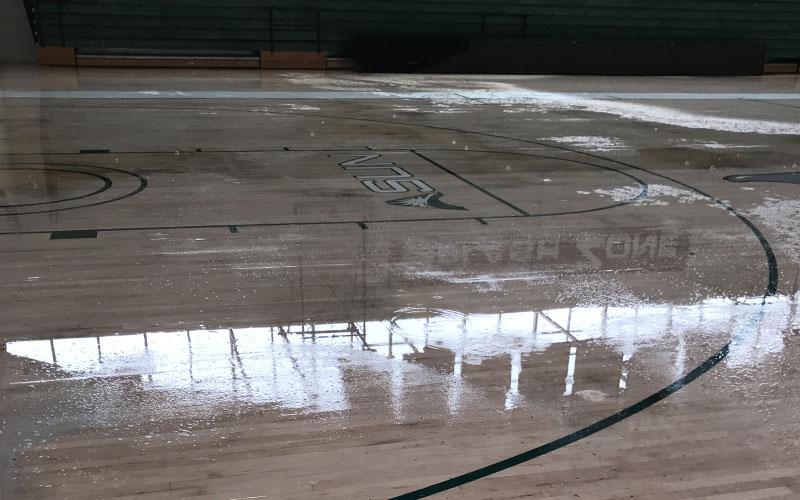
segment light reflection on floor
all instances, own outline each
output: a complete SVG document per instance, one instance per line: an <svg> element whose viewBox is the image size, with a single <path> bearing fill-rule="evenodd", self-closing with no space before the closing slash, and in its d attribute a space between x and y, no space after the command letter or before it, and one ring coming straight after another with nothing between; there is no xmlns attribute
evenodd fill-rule
<svg viewBox="0 0 800 500"><path fill-rule="evenodd" d="M193 330L8 342L7 351L11 355L42 363L48 368L47 375L36 380L16 380L9 385L56 383L74 379L138 377L145 390L175 391L181 393L202 393L206 402L261 404L274 404L283 408L311 412L339 411L349 409L344 371L385 374L391 399L401 398L423 380L417 375L409 376L408 370L426 370L430 376L447 376L447 401L451 413L458 413L466 391L471 390L473 367L506 365L505 409L525 404L525 384L537 384L541 381L521 378L527 364L536 361L535 353L546 353L561 345L569 347L560 354L564 397L582 393L575 374L581 371L580 351L597 344L612 349L619 365L611 382L620 394L631 389L629 378L632 364L641 346L661 345L672 352L673 380L694 367L687 365L687 339L706 336L719 346L734 338L726 364L739 367L756 364L762 358L783 351L783 333L796 327L796 297L780 296L761 306L761 298L733 299L716 298L685 305L654 304L631 307L592 306L489 314L466 314L450 311L403 308L391 320L297 325L281 325L223 330ZM582 394L584 398L609 396L591 389ZM770 318L783 318L776 322L764 322L760 313L767 308ZM403 401L394 401L391 406L399 409Z"/></svg>

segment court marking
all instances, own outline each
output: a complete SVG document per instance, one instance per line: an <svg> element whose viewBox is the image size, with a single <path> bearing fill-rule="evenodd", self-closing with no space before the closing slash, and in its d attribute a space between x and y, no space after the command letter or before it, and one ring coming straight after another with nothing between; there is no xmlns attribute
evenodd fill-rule
<svg viewBox="0 0 800 500"><path fill-rule="evenodd" d="M0 217L53 213L92 207L106 204L121 200L135 195L144 190L147 186L147 180L142 176L136 173L120 169L102 166L79 164L54 163L44 164L41 162L34 163L14 162L9 162L8 165L33 165L39 167L43 165L54 165L58 167L64 167L94 169L103 170L125 175L132 177L138 181L139 185L132 191L122 195L106 200L84 204L78 206L54 208L22 212L6 212L0 213ZM96 176L109 183L109 188L113 185L112 181L104 176L97 174ZM39 233L50 233L58 230L58 229L46 231L39 231ZM7 170L8 168L3 167L4 163L0 163L0 170ZM91 195L95 196L107 190L107 188ZM89 196L82 196L74 199L83 199ZM69 172L86 173L75 170ZM57 169L46 169L49 170L59 170ZM73 201L71 200L60 200L63 201Z"/></svg>
<svg viewBox="0 0 800 500"><path fill-rule="evenodd" d="M648 182L620 169L580 160L514 151L505 151L476 149L467 151L456 149L427 149L424 151L435 151L465 153L479 153L517 156L560 161L588 166L622 175L634 181L639 187L639 192L630 199L601 206L578 210L552 212L530 213L515 215L480 215L437 217L396 218L374 219L353 219L337 221L324 220L316 221L287 221L256 223L239 223L233 222L217 224L203 224L121 227L96 227L87 229L105 232L180 230L228 228L235 226L239 228L248 227L314 226L319 225L363 224L450 221L474 220L478 217L484 219L536 218L591 213L617 208L635 203L648 195ZM48 234L59 229L42 229L25 231L8 231L0 232L0 236L39 234ZM141 188L127 196L94 204L68 208L73 209L89 207L121 200L139 192L145 188ZM473 187L477 187L471 182L458 175L458 178ZM119 170L139 177L148 185L141 175ZM409 149L392 151L395 152L414 152ZM322 153L330 150L314 150ZM274 151L280 153L294 151ZM43 211L34 213L47 213Z"/></svg>
<svg viewBox="0 0 800 500"><path fill-rule="evenodd" d="M706 197L738 218L757 238L765 254L768 271L768 280L763 298L777 294L779 276L777 260L769 242L760 230L746 217L728 203L701 190L663 174L625 162L578 150L574 150L565 146L534 141L496 134L432 125L402 123L407 126L441 130L519 142L556 149L607 161L650 174L685 187ZM715 366L727 356L730 343L726 344L710 357L711 363L701 365L691 372L697 374L692 379L685 379L684 385L672 386L679 383L684 379L679 379L663 389L655 394L664 394L659 398L646 398L620 411L625 412L628 408L637 410L633 413L625 413L625 417L611 421L603 427L595 429L592 434L610 426L633 415L662 400L705 373ZM518 464L514 461L506 463L500 462L495 463L503 465L503 469L497 469L491 465L472 472L477 474L466 473L454 478L452 484L446 481L412 491L397 498L419 498L451 489L455 487L481 478ZM564 437L563 441L555 440L538 447L545 449L547 454L575 442ZM358 118L348 118L357 121L388 124L399 123L374 119ZM321 115L328 118L336 118L336 115ZM273 114L291 114L284 112L271 112ZM591 434L579 435L578 440ZM639 403L645 403L644 407L638 408ZM526 459L526 461L541 455L539 454ZM264 111L257 111L266 114L271 113ZM469 480L463 481L466 476Z"/></svg>
<svg viewBox="0 0 800 500"><path fill-rule="evenodd" d="M338 157L347 157L351 159L337 163L341 169L348 172L362 174L351 176L374 195L383 195L387 194L393 196L402 195L402 197L383 201L389 205L403 207L427 208L468 211L465 207L446 203L440 200L445 195L432 185L428 179L418 176L415 168L413 174L396 161L382 161L391 159L384 157L383 153L376 153L364 155L358 152L353 159L354 153L342 154L328 154L324 155L329 158Z"/></svg>
<svg viewBox="0 0 800 500"><path fill-rule="evenodd" d="M531 460L566 446L603 430L644 410L675 393L713 368L728 356L731 343L730 342L697 367L668 386L649 396L605 418L564 436L532 449L486 466L426 487L394 497L390 500L407 500L423 498L452 489L488 476Z"/></svg>
<svg viewBox="0 0 800 500"><path fill-rule="evenodd" d="M479 185L469 180L438 162L420 153L414 149L410 149L409 151L430 164L447 173L484 194L507 206L521 215L526 216L530 216L531 214L524 210L496 195Z"/></svg>
<svg viewBox="0 0 800 500"><path fill-rule="evenodd" d="M95 230L67 230L63 231L55 231L50 234L50 240L73 239L92 239L97 238L98 232Z"/></svg>
<svg viewBox="0 0 800 500"><path fill-rule="evenodd" d="M725 176L724 179L730 182L742 183L765 182L777 183L796 184L800 184L800 171L793 171L789 172L766 173L758 174L753 174L733 175Z"/></svg>
<svg viewBox="0 0 800 500"><path fill-rule="evenodd" d="M356 153L363 150L372 152L379 151L383 153L398 152L411 152L411 148L417 151L447 151L467 153L477 151L494 151L488 150L472 150L430 147L418 147L410 148L357 146L344 149L327 147L323 148L293 148L282 146L270 147L272 148L246 149L207 149L197 148L193 150L182 150L174 148L159 150L144 151L116 150L110 151L111 154L124 155L190 155L201 154L254 153L252 154L279 152L315 152ZM39 152L0 152L0 157L5 156L15 157L20 156L35 156L40 157L82 155L86 154L73 151L50 151L45 153ZM548 148L537 148L521 147L516 150L542 150ZM556 159L574 161L568 158L562 158L552 157ZM501 152L512 154L515 150Z"/></svg>
<svg viewBox="0 0 800 500"><path fill-rule="evenodd" d="M766 237L749 219L728 203L717 197L708 194L683 182L651 170L628 163L603 157L595 154L569 148L561 145L545 143L496 134L431 125L400 122L392 122L374 119L341 117L333 115L313 115L298 113L222 108L216 110L235 112L252 112L266 114L287 115L335 118L372 123L391 124L436 130L440 130L518 142L556 149L614 163L647 173L690 189L710 199L717 205L723 208L736 217L756 236L764 252L768 270L767 284L764 295L764 302L767 297L776 295L779 277L777 259ZM669 392L659 399L646 398L625 408L618 413L625 412L628 408L636 409L638 404L647 402L645 406L619 420L616 420L593 432L597 432L631 416L662 400L694 380L708 371L726 357L730 346L730 341L706 360L712 363L702 370L705 363L688 373L696 373L696 377L689 379L682 377L663 389ZM466 483L460 482L451 486L445 481L406 493L404 498L419 498L447 490ZM583 435L574 441L565 440L563 441L555 440L536 448L548 447L546 453L558 450L588 435ZM495 473L499 470L491 469L491 471L465 482L470 482ZM168 108L151 106L142 108L168 110L177 108ZM685 379L685 384L676 387L669 393L670 388ZM130 106L106 106L116 110ZM518 463L511 463L504 468L512 467ZM462 478L471 474L467 473L456 478ZM191 110L201 110L201 108L185 108ZM476 471L486 471L486 466ZM426 491L432 491L432 493L422 494Z"/></svg>
<svg viewBox="0 0 800 500"><path fill-rule="evenodd" d="M113 184L111 179L98 174L76 170L71 170L58 168L26 167L19 168L13 167L6 167L0 166L0 171L52 171L84 175L96 178L103 182L103 186L93 191L83 195L42 202L24 203L5 205L0 205L0 209L16 208L21 207L36 206L61 203L86 198L97 195L109 189ZM19 215L17 214L4 214L0 213L0 216L5 215ZM19 163L14 163L17 165L23 165ZM43 163L39 165L47 165Z"/></svg>

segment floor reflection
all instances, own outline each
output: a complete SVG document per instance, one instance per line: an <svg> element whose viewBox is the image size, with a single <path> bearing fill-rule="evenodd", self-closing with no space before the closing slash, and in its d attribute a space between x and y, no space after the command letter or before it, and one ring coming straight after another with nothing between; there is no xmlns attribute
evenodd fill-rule
<svg viewBox="0 0 800 500"><path fill-rule="evenodd" d="M372 387L366 394L385 402L399 418L417 386L440 385L443 406L450 415L459 413L464 402L478 393L485 404L510 409L527 404L549 404L573 397L592 402L622 395L631 390L652 391L675 380L724 343L733 340L727 366L748 367L783 350L785 332L796 328L796 297L781 296L762 305L762 298L710 299L694 304L658 304L627 307L594 306L479 314L433 309L403 308L388 320L315 324L275 325L237 329L168 331L8 342L6 352L43 368L9 385L45 384L92 379L135 379L141 390L182 394L181 398L201 399L204 405L216 403L272 404L291 411L322 412L347 410L363 403L364 383Z"/></svg>

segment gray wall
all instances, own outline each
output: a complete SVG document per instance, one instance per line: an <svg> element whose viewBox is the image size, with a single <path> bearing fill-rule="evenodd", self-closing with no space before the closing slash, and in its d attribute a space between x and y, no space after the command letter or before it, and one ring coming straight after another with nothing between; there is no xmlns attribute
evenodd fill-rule
<svg viewBox="0 0 800 500"><path fill-rule="evenodd" d="M15 62L35 62L35 47L22 0L0 0L0 63Z"/></svg>

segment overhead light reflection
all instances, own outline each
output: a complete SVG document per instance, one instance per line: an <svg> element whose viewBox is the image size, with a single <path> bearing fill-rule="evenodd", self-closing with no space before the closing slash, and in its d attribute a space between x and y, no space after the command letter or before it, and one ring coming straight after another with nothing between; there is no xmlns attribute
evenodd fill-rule
<svg viewBox="0 0 800 500"><path fill-rule="evenodd" d="M645 304L628 307L591 306L507 312L491 314L428 309L403 309L389 321L346 321L207 330L201 329L8 342L6 352L50 367L49 375L39 380L20 380L11 384L47 383L55 380L135 376L153 390L202 391L213 401L234 397L250 403L274 403L282 407L323 411L345 410L351 406L347 388L354 373L384 373L391 387L387 388L395 413L400 413L411 379L403 367L413 365L455 378L443 383L451 413L457 411L463 401L462 391L488 383L504 386L506 409L517 407L531 388L545 382L522 376L536 360L536 352L545 354L555 346L567 344L562 396L569 397L579 390L577 349L586 342L600 340L618 353L617 368L609 373L619 394L631 390L632 361L643 346L659 345L672 350L670 375L673 379L686 371L690 356L689 337L739 332L751 319L753 307L763 307L751 297L737 300L714 298L699 303L681 305ZM776 297L764 306L770 320L759 322L754 334L736 335L726 362L730 367L754 363L783 349L783 332L795 326L795 297ZM473 367L489 362L506 366L506 377L490 382L479 380Z"/></svg>

